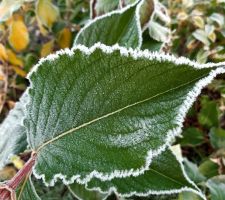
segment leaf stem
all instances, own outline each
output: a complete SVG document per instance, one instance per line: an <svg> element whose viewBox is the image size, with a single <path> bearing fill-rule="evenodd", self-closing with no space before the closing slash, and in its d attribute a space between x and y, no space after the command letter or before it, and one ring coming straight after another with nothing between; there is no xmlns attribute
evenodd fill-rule
<svg viewBox="0 0 225 200"><path fill-rule="evenodd" d="M10 180L5 183L0 185L0 199L10 200L14 200L15 198L15 191L16 189L28 174L32 171L32 167L34 166L37 156L38 155L34 152L33 152L30 159L26 162L22 169L20 169L14 177Z"/></svg>

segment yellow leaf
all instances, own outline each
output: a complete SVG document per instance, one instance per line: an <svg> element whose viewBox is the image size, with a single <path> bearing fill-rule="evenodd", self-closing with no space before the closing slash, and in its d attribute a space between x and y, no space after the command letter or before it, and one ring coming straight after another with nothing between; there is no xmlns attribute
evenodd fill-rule
<svg viewBox="0 0 225 200"><path fill-rule="evenodd" d="M11 159L11 161L17 169L21 169L24 165L24 161L22 160L21 159L19 156L13 156Z"/></svg>
<svg viewBox="0 0 225 200"><path fill-rule="evenodd" d="M13 70L17 73L16 74L22 77L26 77L27 73L22 69L20 67L12 65L14 66L12 66Z"/></svg>
<svg viewBox="0 0 225 200"><path fill-rule="evenodd" d="M54 45L54 40L52 40L48 42L43 45L41 51L41 57L44 57L48 55L52 52Z"/></svg>
<svg viewBox="0 0 225 200"><path fill-rule="evenodd" d="M5 30L5 26L2 24L0 24L0 32L4 32Z"/></svg>
<svg viewBox="0 0 225 200"><path fill-rule="evenodd" d="M188 19L188 17L187 13L183 12L179 12L177 16L178 20L183 21L187 19Z"/></svg>
<svg viewBox="0 0 225 200"><path fill-rule="evenodd" d="M68 47L69 48L71 44L72 36L72 34L69 28L65 28L61 31L60 31L58 39L58 43L60 47L61 48L63 49Z"/></svg>
<svg viewBox="0 0 225 200"><path fill-rule="evenodd" d="M24 64L23 61L19 58L18 58L14 52L12 50L8 49L7 50L8 60L11 64L20 66L21 68Z"/></svg>
<svg viewBox="0 0 225 200"><path fill-rule="evenodd" d="M36 15L38 19L41 23L43 25L51 29L53 24L55 23L59 16L59 12L58 7L57 7L53 4L51 0L38 0L36 4Z"/></svg>
<svg viewBox="0 0 225 200"><path fill-rule="evenodd" d="M216 40L216 36L215 32L212 32L212 33L208 35L208 38L213 42L217 41Z"/></svg>
<svg viewBox="0 0 225 200"><path fill-rule="evenodd" d="M42 35L47 36L48 32L44 26L42 24L38 18L37 19L38 25L41 33Z"/></svg>
<svg viewBox="0 0 225 200"><path fill-rule="evenodd" d="M194 25L202 29L204 28L205 22L204 24L204 19L203 18L199 16L197 16L193 17L193 19Z"/></svg>
<svg viewBox="0 0 225 200"><path fill-rule="evenodd" d="M8 58L5 47L4 48L3 44L0 43L0 60L3 61L7 61L8 59Z"/></svg>
<svg viewBox="0 0 225 200"><path fill-rule="evenodd" d="M17 51L21 51L25 49L28 46L29 42L29 34L26 25L25 25L23 20L19 19L17 20L13 20L10 25L10 29L9 40L10 45Z"/></svg>

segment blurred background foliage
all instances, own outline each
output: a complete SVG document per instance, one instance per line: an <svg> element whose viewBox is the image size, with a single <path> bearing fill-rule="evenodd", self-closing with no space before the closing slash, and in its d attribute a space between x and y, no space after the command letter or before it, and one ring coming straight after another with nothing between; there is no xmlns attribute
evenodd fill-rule
<svg viewBox="0 0 225 200"><path fill-rule="evenodd" d="M119 8L119 0L115 1L100 0L91 7L89 0L2 0L0 4L0 118L1 122L29 84L25 77L29 72L33 65L42 57L44 57L60 49L71 47L75 36L81 28L90 18L90 6L92 10L91 15L92 18L113 10ZM142 48L148 48L150 44L154 41L154 45L151 49L158 50L174 54L178 56L184 56L202 63L225 61L225 0L163 0L158 3L151 21L143 28L143 34L144 42ZM185 120L183 134L175 143L173 148L177 155L184 157L184 161L185 169L189 176L205 193L210 200L225 200L225 76L221 75L202 91L202 93L190 110ZM42 199L54 199L51 194L57 191L58 195L55 199L76 199L69 191L67 187L60 185L53 189L45 188L42 184L37 181L36 185L38 193L43 195L47 192L50 196L46 196ZM21 166L23 166L25 159L20 156L12 158L12 164L8 166L2 171L0 171L0 180L11 178ZM201 199L193 193L185 192L181 194L173 196L150 197L145 199L159 199L196 200ZM124 7L133 0L123 1ZM117 198L112 195L111 199Z"/></svg>

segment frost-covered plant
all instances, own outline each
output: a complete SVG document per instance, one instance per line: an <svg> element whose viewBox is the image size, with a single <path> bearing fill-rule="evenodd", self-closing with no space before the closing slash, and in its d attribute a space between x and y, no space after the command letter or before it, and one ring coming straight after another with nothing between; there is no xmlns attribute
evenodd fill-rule
<svg viewBox="0 0 225 200"><path fill-rule="evenodd" d="M76 38L72 49L65 49L40 60L33 68L28 77L30 86L0 127L0 167L4 167L8 163L11 156L23 152L30 153L31 157L20 171L10 180L0 184L0 199L41 199L36 192L31 179L31 175L43 181L46 186L54 186L57 181L61 181L68 186L74 195L81 199L107 199L108 195L114 192L120 197L143 196L169 194L175 194L185 191L192 191L205 200L205 195L201 191L190 179L185 172L181 159L176 156L170 147L176 136L180 135L184 119L188 110L202 90L207 85L218 75L225 72L224 63L199 64L183 57L179 58L162 53L145 50L141 50L143 42L142 36L143 28L140 15L147 5L146 1L136 1L123 8L95 18L82 29ZM79 193L80 187L86 191L84 195ZM152 10L147 21L152 20ZM157 1L151 1L154 5Z"/></svg>

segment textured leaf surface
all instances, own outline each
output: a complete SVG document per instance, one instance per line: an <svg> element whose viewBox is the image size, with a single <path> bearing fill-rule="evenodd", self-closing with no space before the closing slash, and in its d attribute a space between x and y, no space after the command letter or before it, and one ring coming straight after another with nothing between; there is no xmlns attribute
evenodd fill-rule
<svg viewBox="0 0 225 200"><path fill-rule="evenodd" d="M119 195L126 196L136 195L139 196L147 196L150 194L168 194L181 192L183 190L192 190L190 189L197 190L189 181L184 175L183 168L182 170L182 165L176 158L170 150L167 150L161 154L156 158L153 161L150 166L149 170L145 171L145 173L140 175L137 177L132 176L124 178L116 178L109 181L102 181L98 179L94 178L87 184L88 188L92 189L93 188L97 188L101 191L106 193L113 189L118 192Z"/></svg>
<svg viewBox="0 0 225 200"><path fill-rule="evenodd" d="M137 48L135 47L140 47L141 43L141 30L139 19L138 21L137 3L129 7L119 11L115 11L97 18L93 20L82 29L77 36L75 40L74 45L78 44L82 44L89 47L93 45L97 42L101 42L102 43L110 46L118 43L119 45L123 46Z"/></svg>
<svg viewBox="0 0 225 200"><path fill-rule="evenodd" d="M108 47L98 44L90 49L80 46L72 51L64 51L41 61L30 76L32 86L29 90L31 100L28 104L25 125L27 129L29 145L38 153L37 163L35 168L36 176L42 177L47 184L54 184L56 177L63 178L65 183L70 183L77 179L84 182L89 180L94 175L105 180L116 176L137 174L147 168L151 157L158 154L166 142L168 144L173 136L180 133L180 129L185 113L200 92L201 87L212 79L216 72L222 72L220 67L209 76L211 69L207 68L198 69L194 68L196 64L184 59L178 59L168 56L139 51L138 52L119 47ZM146 162L147 152L149 157ZM204 81L198 81L205 77Z"/></svg>
<svg viewBox="0 0 225 200"><path fill-rule="evenodd" d="M20 102L16 103L15 107L10 112L7 117L0 126L0 168L1 168L8 162L8 158L13 155L23 152L26 149L27 145L26 135L25 131L25 127L22 126L22 119L24 115L24 105L27 100L27 95L25 94L21 97Z"/></svg>

